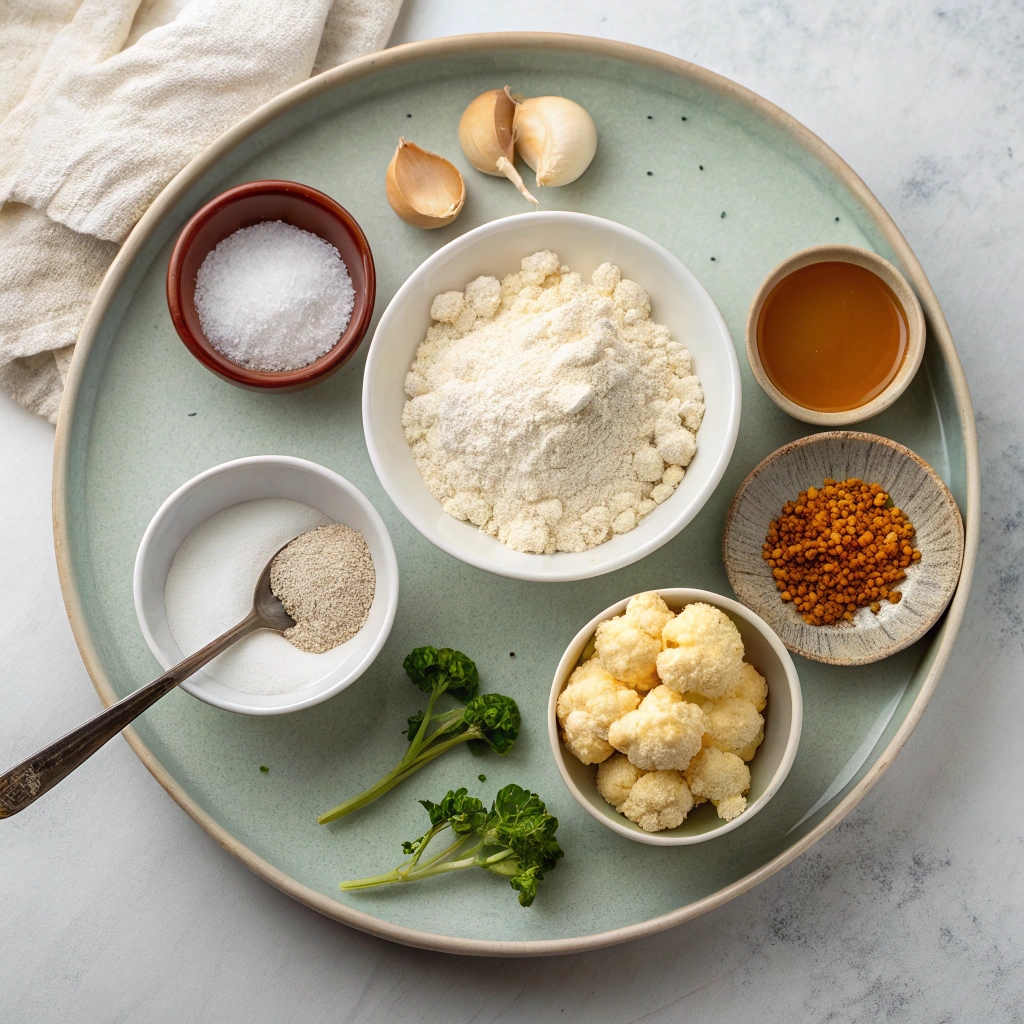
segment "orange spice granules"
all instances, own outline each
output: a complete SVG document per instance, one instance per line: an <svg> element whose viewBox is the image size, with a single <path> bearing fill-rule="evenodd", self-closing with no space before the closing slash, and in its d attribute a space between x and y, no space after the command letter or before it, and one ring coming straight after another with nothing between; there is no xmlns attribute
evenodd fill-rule
<svg viewBox="0 0 1024 1024"><path fill-rule="evenodd" d="M858 607L869 607L877 614L884 599L896 605L903 595L893 585L905 577L905 569L922 555L913 545L915 529L903 512L889 503L889 495L878 485L853 478L839 482L826 478L820 490L812 486L784 506L781 516L771 523L763 551L784 602L793 602L807 624L822 625L852 619Z"/></svg>

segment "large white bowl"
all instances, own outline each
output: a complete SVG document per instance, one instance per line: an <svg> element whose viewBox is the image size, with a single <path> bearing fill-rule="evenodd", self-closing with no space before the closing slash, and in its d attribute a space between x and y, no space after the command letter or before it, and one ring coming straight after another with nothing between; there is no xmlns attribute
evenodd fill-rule
<svg viewBox="0 0 1024 1024"><path fill-rule="evenodd" d="M628 597L599 613L579 631L564 653L556 671L549 698L548 719L549 742L562 779L578 804L600 823L631 840L651 845L668 846L692 845L724 835L743 825L762 809L782 785L795 760L802 728L802 692L794 663L782 642L765 621L740 603L704 590L674 588L657 591L670 608L677 612L690 603L703 602L723 610L735 623L744 643L745 659L766 678L768 697L764 715L764 739L750 764L751 780L746 811L728 823L716 817L709 806L695 809L679 827L650 834L610 806L598 792L596 781L597 765L584 765L563 746L557 720L557 700L600 623L625 611Z"/></svg>
<svg viewBox="0 0 1024 1024"><path fill-rule="evenodd" d="M531 581L554 582L593 577L626 566L655 550L676 535L696 516L723 476L735 445L740 421L741 387L738 361L731 335L715 303L693 274L667 250L634 230L608 220L572 212L536 212L499 219L474 229L444 246L417 268L395 295L382 316L370 346L364 375L363 398L364 431L371 460L385 491L410 523L435 546L467 563L499 575ZM477 528L448 516L425 486L403 432L404 378L431 321L429 311L434 296L447 290L460 290L480 274L502 277L519 269L521 257L545 249L557 252L562 262L587 278L602 262L611 262L646 289L651 298L653 320L668 325L674 339L688 348L705 394L706 413L697 437L697 453L677 490L634 529L583 553L529 554L513 550Z"/></svg>
<svg viewBox="0 0 1024 1024"><path fill-rule="evenodd" d="M211 468L182 485L164 501L145 532L136 557L134 577L134 600L140 627L154 657L165 670L185 657L171 631L165 607L165 586L172 561L183 541L204 521L227 508L256 499L283 498L301 502L362 534L374 563L377 585L366 623L353 638L321 655L295 654L308 660L313 673L303 688L279 694L249 694L233 688L211 674L215 661L180 684L184 690L215 707L251 715L271 715L294 711L320 703L353 683L372 663L388 637L396 613L398 592L398 563L385 524L369 500L347 480L327 468L305 460L283 456L259 456L239 459Z"/></svg>

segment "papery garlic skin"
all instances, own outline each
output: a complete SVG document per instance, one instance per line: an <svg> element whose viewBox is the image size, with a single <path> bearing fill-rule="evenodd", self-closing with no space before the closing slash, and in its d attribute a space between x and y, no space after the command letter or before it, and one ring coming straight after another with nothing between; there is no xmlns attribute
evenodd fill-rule
<svg viewBox="0 0 1024 1024"><path fill-rule="evenodd" d="M596 126L588 112L580 105L565 97L546 96L517 101L513 126L514 145L523 159L535 172L538 186L558 186L570 183L583 174L593 159L597 146Z"/></svg>
<svg viewBox="0 0 1024 1024"><path fill-rule="evenodd" d="M537 200L529 193L514 165L513 127L515 104L507 88L488 91L479 95L467 106L460 120L458 129L459 141L465 155L474 168L488 174L507 177L530 202L537 204Z"/></svg>
<svg viewBox="0 0 1024 1024"><path fill-rule="evenodd" d="M465 201L465 184L457 168L443 157L401 138L386 172L385 188L388 201L395 213L405 222L422 229L435 229L451 223L460 213Z"/></svg>

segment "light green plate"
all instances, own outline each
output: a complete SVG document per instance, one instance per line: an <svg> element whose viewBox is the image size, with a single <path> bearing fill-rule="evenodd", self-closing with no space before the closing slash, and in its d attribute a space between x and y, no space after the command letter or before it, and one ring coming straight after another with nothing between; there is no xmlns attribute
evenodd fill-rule
<svg viewBox="0 0 1024 1024"><path fill-rule="evenodd" d="M394 631L375 665L358 683L323 705L284 717L252 718L222 712L177 691L144 715L128 740L171 795L223 845L273 884L338 920L398 941L452 951L494 954L550 953L595 947L668 927L725 901L781 867L832 827L891 762L930 698L962 617L977 547L978 460L970 396L940 308L915 257L884 210L835 154L781 111L728 81L670 57L623 45L574 37L508 34L411 44L354 62L293 89L229 132L176 178L137 226L104 282L79 342L58 433L54 498L57 552L68 613L100 697L109 703L160 672L138 629L132 599L132 564L143 531L163 498L192 475L228 459L265 452L301 456L337 470L362 489L385 517L398 555L402 585ZM507 83L527 94L558 93L582 101L599 127L599 153L587 173L573 185L540 192L545 207L586 211L630 225L665 245L693 270L720 306L741 352L747 303L770 268L788 253L812 244L842 241L874 249L901 266L922 299L930 329L925 365L899 403L863 428L895 438L927 459L953 490L968 526L961 587L942 625L913 647L878 665L841 670L797 659L806 704L803 737L794 769L774 801L745 827L710 843L670 850L634 844L603 828L572 801L552 762L544 729L548 690L559 657L581 623L620 597L649 588L686 586L730 593L719 552L725 509L746 472L773 449L807 431L775 408L754 382L743 355L743 423L729 473L696 520L662 550L619 572L574 584L529 584L487 575L435 550L402 519L379 486L366 455L360 422L361 356L325 384L294 395L259 395L236 389L204 370L177 339L167 312L163 279L174 234L199 204L230 185L256 178L293 178L325 191L353 212L370 240L378 270L378 316L405 277L435 248L485 220L527 209L509 182L470 170L459 151L455 127L466 103L480 91ZM504 882L481 871L360 894L341 894L337 883L397 864L401 840L421 834L426 817L415 801L463 784L487 799L511 780L537 790L558 817L565 858L527 911ZM376 778L401 755L405 718L421 704L399 665L412 646L455 645L477 660L485 689L513 694L523 708L524 734L507 759L456 752L374 806L334 827L317 827L314 816ZM454 225L429 233L403 225L385 203L384 172L400 134L457 162L467 178L468 202Z"/></svg>

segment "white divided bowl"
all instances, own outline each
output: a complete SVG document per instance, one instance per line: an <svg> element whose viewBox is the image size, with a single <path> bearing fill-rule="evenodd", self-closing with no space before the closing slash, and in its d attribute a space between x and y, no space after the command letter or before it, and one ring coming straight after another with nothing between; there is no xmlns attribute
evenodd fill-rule
<svg viewBox="0 0 1024 1024"><path fill-rule="evenodd" d="M769 691L764 715L764 738L749 766L752 778L745 811L728 823L703 808L697 808L679 827L649 834L616 810L598 792L596 781L597 765L584 765L565 748L560 737L556 711L558 698L601 621L623 614L629 599L622 600L597 615L581 629L565 651L556 671L549 698L548 719L549 742L561 777L577 803L603 825L632 840L651 845L670 846L692 845L712 839L739 828L761 810L781 787L795 760L802 728L802 693L794 662L782 642L764 620L736 601L702 590L677 588L657 590L669 607L676 612L695 601L710 604L724 611L736 623L745 647L745 659L764 675Z"/></svg>
<svg viewBox="0 0 1024 1024"><path fill-rule="evenodd" d="M269 715L294 711L320 703L350 685L370 666L389 635L397 608L398 586L397 560L385 524L368 499L345 478L313 462L285 456L261 456L240 459L211 468L181 486L164 501L145 532L136 557L134 577L134 596L137 616L148 647L164 670L180 662L184 656L171 632L165 607L165 586L171 564L183 541L202 523L223 510L255 499L280 498L302 502L326 516L363 534L377 573L375 594L366 623L352 639L320 656L296 651L297 656L315 659L318 674L300 689L278 694L250 694L234 689L202 669L181 684L188 693L216 707L246 714Z"/></svg>
<svg viewBox="0 0 1024 1024"><path fill-rule="evenodd" d="M409 522L435 546L471 565L506 577L543 582L567 581L597 576L633 563L673 538L696 516L723 476L735 446L740 421L741 383L736 351L725 321L707 291L677 258L644 235L609 220L572 212L534 212L499 219L472 230L441 248L416 269L396 294L382 316L369 349L363 385L363 425L370 457L384 489ZM434 296L448 290L460 290L481 274L500 278L519 269L522 256L549 249L586 280L601 262L619 265L624 277L638 282L651 295L652 319L669 327L673 339L688 347L705 394L706 412L697 437L697 453L677 490L633 529L585 552L541 555L516 552L474 526L448 516L424 484L403 431L404 378L431 322L429 311Z"/></svg>

